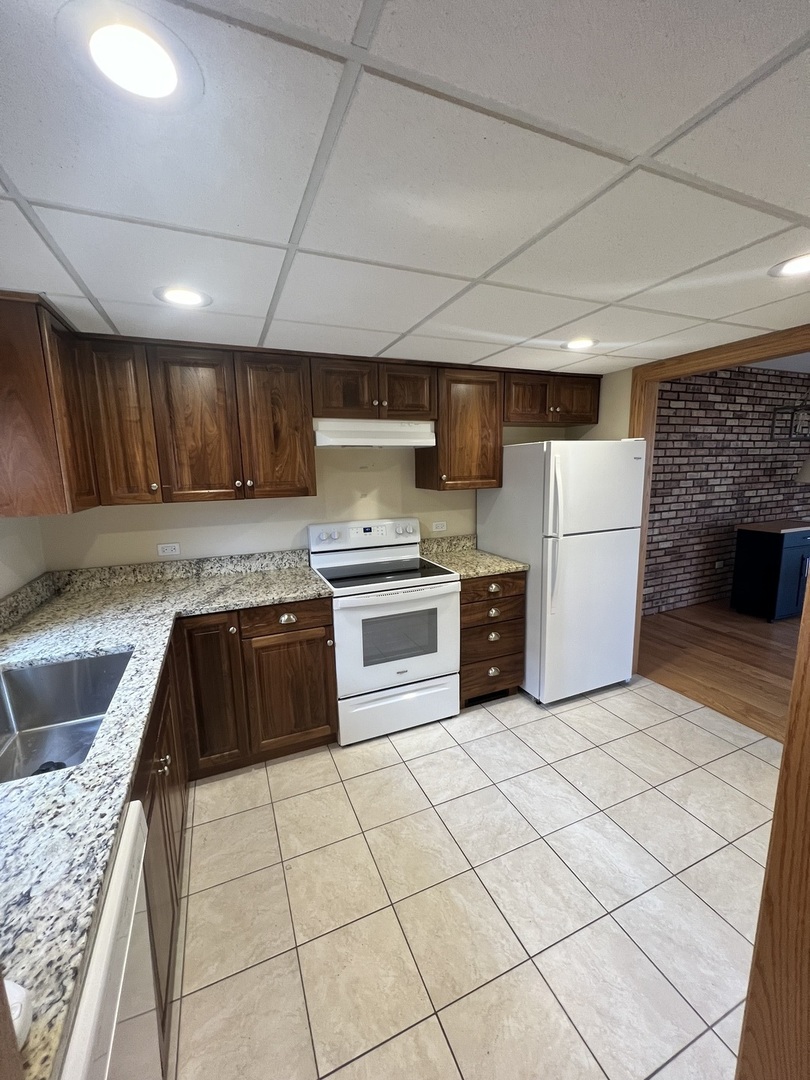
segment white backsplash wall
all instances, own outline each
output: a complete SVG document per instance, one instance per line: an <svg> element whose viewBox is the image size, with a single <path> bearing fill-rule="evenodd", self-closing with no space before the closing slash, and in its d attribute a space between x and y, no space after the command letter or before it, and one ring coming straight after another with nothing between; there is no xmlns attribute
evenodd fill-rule
<svg viewBox="0 0 810 1080"><path fill-rule="evenodd" d="M43 551L40 524L44 519L34 518L0 518L0 597L7 595L41 574L47 567Z"/></svg>

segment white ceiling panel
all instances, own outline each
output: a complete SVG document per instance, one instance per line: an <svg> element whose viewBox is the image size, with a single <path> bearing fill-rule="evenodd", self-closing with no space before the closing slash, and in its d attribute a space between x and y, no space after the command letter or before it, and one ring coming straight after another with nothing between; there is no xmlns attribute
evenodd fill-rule
<svg viewBox="0 0 810 1080"><path fill-rule="evenodd" d="M650 362L645 359L603 355L584 359L568 365L560 370L569 374L606 374L642 365Z"/></svg>
<svg viewBox="0 0 810 1080"><path fill-rule="evenodd" d="M650 3L645 0L576 0L571 3L475 0L396 0L385 7L371 50L404 65L634 153L648 149L807 29L807 10L805 0L779 0L765 5L759 0L675 0L669 3Z"/></svg>
<svg viewBox="0 0 810 1080"><path fill-rule="evenodd" d="M469 364L490 354L497 347L491 342L481 342L428 337L414 334L408 336L384 352L382 358L388 356L403 359L410 359L430 361L442 364Z"/></svg>
<svg viewBox="0 0 810 1080"><path fill-rule="evenodd" d="M87 298L73 295L64 295L56 293L46 293L48 301L61 312L78 331L89 333L112 333L111 329Z"/></svg>
<svg viewBox="0 0 810 1080"><path fill-rule="evenodd" d="M329 353L341 353L373 356L394 339L395 333L359 328L287 321L274 319L264 344L269 348L285 349Z"/></svg>
<svg viewBox="0 0 810 1080"><path fill-rule="evenodd" d="M551 334L541 336L525 344L548 349L561 348L566 342L576 338L592 338L596 344L588 348L588 352L598 354L623 350L628 346L683 329L695 324L696 319L664 315L614 306L601 310L558 328Z"/></svg>
<svg viewBox="0 0 810 1080"><path fill-rule="evenodd" d="M344 42L351 42L362 5L362 0L196 0L199 5L210 10L248 19L254 14L260 26L265 16L285 21L294 26L304 27Z"/></svg>
<svg viewBox="0 0 810 1080"><path fill-rule="evenodd" d="M484 365L489 366L529 370L544 371L555 370L570 363L571 355L558 351L540 349L515 346L485 360Z"/></svg>
<svg viewBox="0 0 810 1080"><path fill-rule="evenodd" d="M810 52L805 52L723 108L660 155L662 160L705 178L787 208L806 214L810 213L810 129L808 125L808 103L810 99ZM807 6L804 20L808 21Z"/></svg>
<svg viewBox="0 0 810 1080"><path fill-rule="evenodd" d="M303 236L304 247L475 277L596 189L620 169L615 162L388 81L364 73L333 152Z"/></svg>
<svg viewBox="0 0 810 1080"><path fill-rule="evenodd" d="M213 298L212 311L265 317L285 253L280 249L180 232L164 228L133 224L62 211L41 210L41 217L95 295L101 300L166 307L153 296L153 289L164 285L182 284L201 290Z"/></svg>
<svg viewBox="0 0 810 1080"><path fill-rule="evenodd" d="M298 253L295 257L276 312L277 317L285 320L393 331L391 337L408 329L461 289L464 281L367 264Z"/></svg>
<svg viewBox="0 0 810 1080"><path fill-rule="evenodd" d="M54 3L49 0L46 12L40 2L6 5L4 31L0 36L0 127L3 131L2 162L23 194L32 199L286 243L310 172L341 72L337 63L169 4L159 4L157 17L188 46L201 68L205 86L203 97L183 108L148 105L127 99L88 77L74 60L72 45L53 21Z"/></svg>
<svg viewBox="0 0 810 1080"><path fill-rule="evenodd" d="M790 258L810 252L810 230L798 228L707 265L633 297L633 305L690 315L705 319L716 319L733 315L753 307L807 291L807 278L771 277L767 272L769 268Z"/></svg>
<svg viewBox="0 0 810 1080"><path fill-rule="evenodd" d="M163 305L158 306L130 303L108 302L103 305L123 335L163 338L214 344L256 346L265 320L260 318L222 313L210 309L184 310Z"/></svg>
<svg viewBox="0 0 810 1080"><path fill-rule="evenodd" d="M644 359L649 361L662 359L717 346L759 335L763 331L743 326L708 322L703 324L623 350L622 355L627 357Z"/></svg>
<svg viewBox="0 0 810 1080"><path fill-rule="evenodd" d="M492 278L525 287L607 301L620 299L777 230L784 221L643 171L638 171L499 270Z"/></svg>
<svg viewBox="0 0 810 1080"><path fill-rule="evenodd" d="M583 301L539 294L484 284L474 287L462 297L453 302L419 328L420 333L431 336L454 338L468 338L480 341L488 340L501 345L515 343L592 310L594 305Z"/></svg>
<svg viewBox="0 0 810 1080"><path fill-rule="evenodd" d="M753 326L761 327L765 329L779 330L810 323L810 292L805 292L799 295L786 298L763 306L737 313L735 320Z"/></svg>
<svg viewBox="0 0 810 1080"><path fill-rule="evenodd" d="M42 292L51 290L66 293L76 293L76 284L51 252L14 203L0 199L0 289L13 291Z"/></svg>

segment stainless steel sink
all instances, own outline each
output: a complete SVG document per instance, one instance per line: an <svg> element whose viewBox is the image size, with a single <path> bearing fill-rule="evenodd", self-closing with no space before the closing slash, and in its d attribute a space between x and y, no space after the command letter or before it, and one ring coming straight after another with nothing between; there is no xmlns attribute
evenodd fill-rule
<svg viewBox="0 0 810 1080"><path fill-rule="evenodd" d="M127 651L73 660L0 671L0 783L80 763L86 758L99 727L133 651Z"/></svg>

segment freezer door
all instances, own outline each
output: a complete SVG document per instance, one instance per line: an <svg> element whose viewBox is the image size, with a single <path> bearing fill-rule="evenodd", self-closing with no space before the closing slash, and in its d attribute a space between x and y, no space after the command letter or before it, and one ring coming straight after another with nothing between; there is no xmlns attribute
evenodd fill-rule
<svg viewBox="0 0 810 1080"><path fill-rule="evenodd" d="M624 530L545 539L544 544L539 699L545 704L629 679L632 673L640 529Z"/></svg>
<svg viewBox="0 0 810 1080"><path fill-rule="evenodd" d="M544 536L559 536L639 527L641 522L646 443L642 440L553 442L546 443L545 467Z"/></svg>

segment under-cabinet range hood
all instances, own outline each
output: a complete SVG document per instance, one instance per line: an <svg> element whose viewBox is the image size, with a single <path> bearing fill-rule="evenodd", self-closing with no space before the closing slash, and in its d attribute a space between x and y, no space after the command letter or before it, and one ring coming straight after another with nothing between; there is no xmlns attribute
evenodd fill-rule
<svg viewBox="0 0 810 1080"><path fill-rule="evenodd" d="M317 418L313 420L316 446L391 447L428 447L436 444L433 421L405 421L370 419L360 420Z"/></svg>

